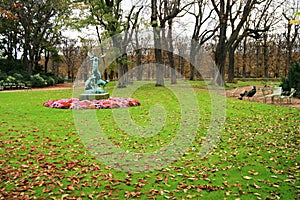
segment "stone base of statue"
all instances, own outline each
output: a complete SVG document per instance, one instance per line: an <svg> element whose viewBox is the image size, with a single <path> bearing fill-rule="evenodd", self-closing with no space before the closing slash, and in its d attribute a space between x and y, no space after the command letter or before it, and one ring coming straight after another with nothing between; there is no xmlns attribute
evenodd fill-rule
<svg viewBox="0 0 300 200"><path fill-rule="evenodd" d="M81 94L80 96L80 100L95 100L108 99L109 97L109 93L103 93L99 94Z"/></svg>

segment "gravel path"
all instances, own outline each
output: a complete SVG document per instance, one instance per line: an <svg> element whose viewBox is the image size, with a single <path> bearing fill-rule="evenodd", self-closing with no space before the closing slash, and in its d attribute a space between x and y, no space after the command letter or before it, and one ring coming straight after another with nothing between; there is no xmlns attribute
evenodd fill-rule
<svg viewBox="0 0 300 200"><path fill-rule="evenodd" d="M296 97L293 97L292 100L292 104L287 103L287 102L286 98L282 103L278 102L276 97L273 105L270 98L268 98L266 102L268 104L272 104L272 105L289 107L294 108L300 109L300 99ZM248 91L252 89L252 86L249 86L245 87L239 87L239 88L226 91L226 93L227 97L234 98L238 98L240 93L241 93L246 90ZM261 90L261 87L257 87L257 91L254 97L248 99L247 97L242 99L244 100L256 102L263 103L264 98Z"/></svg>

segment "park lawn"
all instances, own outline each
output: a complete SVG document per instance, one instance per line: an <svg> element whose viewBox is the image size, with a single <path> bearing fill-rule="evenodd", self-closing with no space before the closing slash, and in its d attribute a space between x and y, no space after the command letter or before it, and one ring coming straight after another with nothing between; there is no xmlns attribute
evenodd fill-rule
<svg viewBox="0 0 300 200"><path fill-rule="evenodd" d="M149 172L134 173L121 171L108 166L96 158L87 150L88 146L82 142L76 129L72 110L54 109L43 107L43 103L50 99L68 98L72 96L72 90L31 91L7 93L0 93L0 199L14 199L18 198L39 199L122 199L126 198L157 199L298 199L300 192L299 173L300 169L299 164L300 123L299 110L232 99L227 99L226 119L220 139L213 150L203 157L198 156L202 142L210 122L211 100L208 92L201 87L195 89L199 105L199 111L200 117L197 134L194 141L186 150L184 155L161 169ZM115 124L113 110L99 110L95 111L102 129L109 140L122 149L139 153L151 152L167 145L177 133L179 128L180 108L175 95L168 89L149 84L133 93L133 97L138 99L143 104L139 107L128 108L132 118L138 125L145 126L150 123L150 108L157 104L164 106L167 118L164 127L155 136L138 138L127 134ZM114 83L110 83L108 90L110 92Z"/></svg>

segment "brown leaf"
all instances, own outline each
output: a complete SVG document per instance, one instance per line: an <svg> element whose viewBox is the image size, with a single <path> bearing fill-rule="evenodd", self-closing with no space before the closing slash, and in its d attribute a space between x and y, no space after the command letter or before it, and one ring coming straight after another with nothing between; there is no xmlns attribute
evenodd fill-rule
<svg viewBox="0 0 300 200"><path fill-rule="evenodd" d="M67 185L67 189L72 191L76 190L75 189L73 185L69 185L68 187Z"/></svg>
<svg viewBox="0 0 300 200"><path fill-rule="evenodd" d="M229 188L230 187L227 181L225 181L224 180L223 185Z"/></svg>
<svg viewBox="0 0 300 200"><path fill-rule="evenodd" d="M61 198L61 200L65 200L64 199L69 196L69 194L63 194Z"/></svg>
<svg viewBox="0 0 300 200"><path fill-rule="evenodd" d="M45 187L42 191L44 192L42 193L48 193L52 190L50 190L46 188Z"/></svg>
<svg viewBox="0 0 300 200"><path fill-rule="evenodd" d="M156 177L156 181L162 181L163 179L163 178L157 175Z"/></svg>
<svg viewBox="0 0 300 200"><path fill-rule="evenodd" d="M243 176L243 178L247 180L251 180L253 178L249 176Z"/></svg>

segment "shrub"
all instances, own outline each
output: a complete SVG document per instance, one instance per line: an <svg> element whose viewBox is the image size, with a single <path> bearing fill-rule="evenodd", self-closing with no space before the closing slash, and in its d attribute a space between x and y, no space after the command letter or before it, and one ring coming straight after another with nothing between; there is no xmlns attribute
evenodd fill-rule
<svg viewBox="0 0 300 200"><path fill-rule="evenodd" d="M0 80L6 80L8 76L7 75L5 72L1 72L0 75Z"/></svg>
<svg viewBox="0 0 300 200"><path fill-rule="evenodd" d="M0 69L4 72L12 74L14 73L10 73L14 71L24 70L24 67L21 60L5 59L0 59Z"/></svg>
<svg viewBox="0 0 300 200"><path fill-rule="evenodd" d="M47 82L44 78L39 75L41 74L36 74L32 76L31 77L31 81L32 87L43 87L47 86Z"/></svg>
<svg viewBox="0 0 300 200"><path fill-rule="evenodd" d="M64 78L61 76L57 76L57 83L60 84L64 83Z"/></svg>
<svg viewBox="0 0 300 200"><path fill-rule="evenodd" d="M22 81L23 79L23 75L19 73L14 73L13 76L17 81Z"/></svg>
<svg viewBox="0 0 300 200"><path fill-rule="evenodd" d="M289 84L288 83L288 79L286 77L282 77L280 86L281 86L283 91L290 91Z"/></svg>
<svg viewBox="0 0 300 200"><path fill-rule="evenodd" d="M282 82L280 86L284 88L282 89L285 91L289 91L292 89L290 88L295 88L297 90L296 95L298 97L300 97L300 63L299 63L292 65L289 69L288 73L288 77L282 79Z"/></svg>
<svg viewBox="0 0 300 200"><path fill-rule="evenodd" d="M52 86L54 86L56 83L55 79L51 77L47 77L47 85Z"/></svg>
<svg viewBox="0 0 300 200"><path fill-rule="evenodd" d="M12 76L8 76L6 79L6 82L10 83L14 83L16 79L16 78Z"/></svg>

